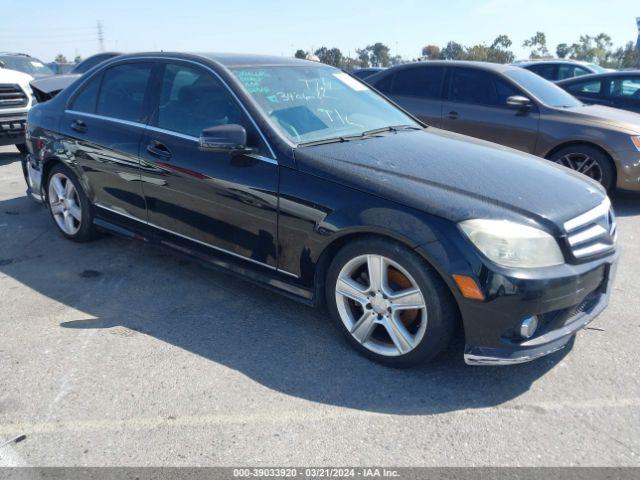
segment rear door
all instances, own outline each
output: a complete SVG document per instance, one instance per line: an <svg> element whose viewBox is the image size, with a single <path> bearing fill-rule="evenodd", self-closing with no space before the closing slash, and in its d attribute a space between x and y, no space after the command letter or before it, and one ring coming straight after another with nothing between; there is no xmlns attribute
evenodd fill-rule
<svg viewBox="0 0 640 480"><path fill-rule="evenodd" d="M73 157L88 188L87 192L92 202L104 211L146 221L146 207L140 182L139 157L139 146L149 114L148 98L151 74L155 63L148 61L130 61L112 66L92 76L72 98L61 120L60 129L67 154Z"/></svg>
<svg viewBox="0 0 640 480"><path fill-rule="evenodd" d="M452 68L448 88L448 98L443 104L443 118L442 125L444 129L505 145L530 153L534 151L538 135L539 113L535 104L528 110L515 109L506 105L507 97L518 95L527 96L512 83L492 72L479 69L465 68Z"/></svg>
<svg viewBox="0 0 640 480"><path fill-rule="evenodd" d="M610 77L610 82L607 88L607 96L611 106L618 108L634 111L640 113L640 75L618 76Z"/></svg>
<svg viewBox="0 0 640 480"><path fill-rule="evenodd" d="M437 127L441 127L442 113L442 92L445 68L441 66L433 66L420 65L406 67L396 71L391 82L382 85L383 92L399 105L427 124Z"/></svg>
<svg viewBox="0 0 640 480"><path fill-rule="evenodd" d="M270 267L276 268L278 165L276 159L255 125L230 90L217 75L201 66L188 62L173 61L163 62L157 76L157 84L153 96L153 114L141 145L142 183L148 207L148 221L150 225L185 238ZM224 124L240 124L247 130L249 146L256 148L256 154L233 154L203 150L199 148L199 136L204 129Z"/></svg>

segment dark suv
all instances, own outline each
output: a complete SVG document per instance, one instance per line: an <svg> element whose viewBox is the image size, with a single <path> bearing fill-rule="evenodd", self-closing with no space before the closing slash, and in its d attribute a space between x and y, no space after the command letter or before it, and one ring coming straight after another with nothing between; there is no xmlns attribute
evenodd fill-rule
<svg viewBox="0 0 640 480"><path fill-rule="evenodd" d="M430 61L397 66L367 78L367 82L429 125L498 143L551 160L586 175L602 184L608 191L617 186L621 189L640 190L640 115L602 106L587 106L554 84L527 70L515 66L478 62L448 61Z"/></svg>

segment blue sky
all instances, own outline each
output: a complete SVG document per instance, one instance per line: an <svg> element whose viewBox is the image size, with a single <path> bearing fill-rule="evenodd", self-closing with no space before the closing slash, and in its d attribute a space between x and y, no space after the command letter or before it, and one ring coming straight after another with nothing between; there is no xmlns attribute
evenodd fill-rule
<svg viewBox="0 0 640 480"><path fill-rule="evenodd" d="M527 56L520 44L538 30L545 31L552 52L558 42L573 43L582 34L609 33L617 46L637 38L634 18L640 15L640 2L636 0L614 0L606 3L593 0L479 0L418 1L408 0L377 1L345 0L296 1L282 0L192 0L172 1L154 0L2 0L3 11L22 12L0 21L0 50L22 51L49 61L59 52L71 58L77 53L85 57L98 51L96 27L98 19L104 24L105 50L132 51L161 50L243 52L290 55L298 48L338 47L345 53L355 54L355 49L377 41L383 42L406 58L416 57L423 45L433 43L441 46L451 39L464 44L489 43L499 34L508 34L514 42L513 49L518 57Z"/></svg>

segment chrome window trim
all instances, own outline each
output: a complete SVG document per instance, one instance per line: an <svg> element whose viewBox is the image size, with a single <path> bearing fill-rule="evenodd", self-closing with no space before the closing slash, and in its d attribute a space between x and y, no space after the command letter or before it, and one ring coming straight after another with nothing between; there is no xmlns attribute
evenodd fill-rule
<svg viewBox="0 0 640 480"><path fill-rule="evenodd" d="M564 223L564 229L569 232L578 228L602 216L606 215L609 211L611 207L611 203L609 197L606 197L604 201L599 205L592 209L574 218L569 220Z"/></svg>
<svg viewBox="0 0 640 480"><path fill-rule="evenodd" d="M188 236L176 232L157 225L151 222L140 219L130 214L113 209L115 208L108 207L100 203L93 203L97 207L128 218L177 236L182 238L230 255L240 259L248 261L295 278L299 278L299 276L295 274L265 263L256 260L210 244Z"/></svg>
<svg viewBox="0 0 640 480"><path fill-rule="evenodd" d="M97 114L84 112L73 110L65 110L65 112L74 115L81 115L96 119L110 121L115 123L119 123L124 125L138 127L142 128L146 128L146 124L141 123L117 118L105 116Z"/></svg>

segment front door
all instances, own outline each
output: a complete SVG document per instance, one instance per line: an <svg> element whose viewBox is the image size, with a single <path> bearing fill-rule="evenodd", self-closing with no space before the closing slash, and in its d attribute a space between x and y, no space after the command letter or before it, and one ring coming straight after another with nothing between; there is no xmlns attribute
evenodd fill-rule
<svg viewBox="0 0 640 480"><path fill-rule="evenodd" d="M193 241L276 268L278 165L254 125L226 86L212 71L190 63L166 62L158 72L159 77L153 103L154 113L141 144L141 174L143 188L148 208L148 222L153 226ZM222 124L241 124L248 132L249 146L255 147L257 154L238 155L200 150L199 137L204 129Z"/></svg>
<svg viewBox="0 0 640 480"><path fill-rule="evenodd" d="M524 94L513 85L492 72L477 69L463 68L454 68L450 78L448 98L443 105L443 128L448 130L508 146L525 152L534 153L538 134L539 114L535 105L526 110L516 109L505 104L508 97Z"/></svg>

